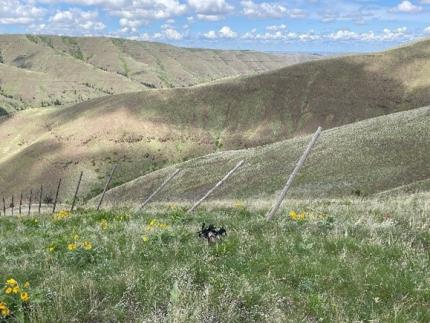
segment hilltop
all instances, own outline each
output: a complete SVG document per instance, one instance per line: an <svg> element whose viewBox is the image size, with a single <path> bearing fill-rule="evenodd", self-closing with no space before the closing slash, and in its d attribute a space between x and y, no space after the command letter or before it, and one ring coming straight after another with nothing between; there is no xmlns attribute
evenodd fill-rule
<svg viewBox="0 0 430 323"><path fill-rule="evenodd" d="M324 131L316 146L296 180L289 196L297 198L335 198L356 195L365 196L409 185L409 193L414 191L411 185L428 191L430 152L430 106L406 112L402 112L376 118ZM145 196L156 189L165 178L176 169L183 170L157 199L168 202L194 201L210 188L241 160L246 162L211 198L216 199L271 199L283 186L310 138L306 136L252 149L221 152L198 158L154 172L108 191L106 197L106 203L132 205L141 202Z"/></svg>
<svg viewBox="0 0 430 323"><path fill-rule="evenodd" d="M18 193L42 184L54 186L59 177L66 178L65 195L73 191L77 175L82 170L86 171L82 189L84 195L93 195L100 191L105 177L115 163L120 163L121 171L116 174L114 186L126 182L164 167L218 151L255 147L309 134L319 125L327 129L401 111L411 110L430 104L430 41L424 41L386 52L312 61L257 75L236 78L190 88L163 89L106 96L63 108L29 109L0 121L0 138L9 138L0 143L0 185L2 193Z"/></svg>
<svg viewBox="0 0 430 323"><path fill-rule="evenodd" d="M135 41L116 38L92 37L75 37L24 35L0 35L0 115L29 107L54 106L77 103L93 98L109 95L158 88L186 87L223 78L271 70L320 57L306 54L277 55L248 51L230 51L181 48L153 42Z"/></svg>

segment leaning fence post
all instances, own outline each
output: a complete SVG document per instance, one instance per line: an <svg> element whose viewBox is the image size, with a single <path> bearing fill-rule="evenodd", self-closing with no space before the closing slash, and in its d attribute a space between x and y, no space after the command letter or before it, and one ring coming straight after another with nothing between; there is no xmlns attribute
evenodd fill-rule
<svg viewBox="0 0 430 323"><path fill-rule="evenodd" d="M99 202L97 207L97 211L99 210L104 198L105 194L110 183L112 179L114 173L118 165L116 164L113 168L109 177L106 183Z"/></svg>
<svg viewBox="0 0 430 323"><path fill-rule="evenodd" d="M40 188L39 202L38 209L38 214L41 214L41 207L43 192L43 185L41 185Z"/></svg>
<svg viewBox="0 0 430 323"><path fill-rule="evenodd" d="M167 185L180 171L180 169L177 169L174 173L169 176L156 190L147 198L139 208L138 210L142 210L152 199L153 197Z"/></svg>
<svg viewBox="0 0 430 323"><path fill-rule="evenodd" d="M281 192L276 202L271 209L266 215L266 220L271 220L281 205L294 179L303 165L306 159L316 142L321 133L322 129L323 128L319 127L313 136L306 149L300 159L296 165L285 186Z"/></svg>
<svg viewBox="0 0 430 323"><path fill-rule="evenodd" d="M77 195L79 190L80 185L83 174L83 171L81 171L78 181L77 185L73 199L71 208L70 212L72 212L74 208L76 200Z"/></svg>
<svg viewBox="0 0 430 323"><path fill-rule="evenodd" d="M244 163L244 160L241 160L236 166L225 175L223 179L222 179L211 189L198 201L192 206L193 207L186 212L189 213L190 213L194 211L208 196L220 186Z"/></svg>
<svg viewBox="0 0 430 323"><path fill-rule="evenodd" d="M19 209L19 215L23 214L22 213L22 203L23 195L21 190L20 196Z"/></svg>
<svg viewBox="0 0 430 323"><path fill-rule="evenodd" d="M54 202L53 207L52 213L55 213L56 206L58 197L61 184L62 179L60 177L57 188Z"/></svg>
<svg viewBox="0 0 430 323"><path fill-rule="evenodd" d="M29 201L28 214L29 216L31 213L32 197L32 188L30 191Z"/></svg>

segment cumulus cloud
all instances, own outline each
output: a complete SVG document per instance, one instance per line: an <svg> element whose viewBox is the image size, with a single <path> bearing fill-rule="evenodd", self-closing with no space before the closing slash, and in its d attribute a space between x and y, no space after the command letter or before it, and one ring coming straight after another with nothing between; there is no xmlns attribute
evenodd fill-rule
<svg viewBox="0 0 430 323"><path fill-rule="evenodd" d="M426 28L424 30L425 35L426 34L430 34L430 26Z"/></svg>
<svg viewBox="0 0 430 323"><path fill-rule="evenodd" d="M387 41L399 41L412 39L413 35L409 34L406 27L402 27L395 29L384 29L382 32L376 33L372 31L360 33L348 30L339 30L335 32L318 34L313 31L305 32L289 32L285 29L280 29L272 28L268 29L268 28L272 26L266 27L267 32L259 33L254 29L242 35L241 39L250 40L275 41L298 41L302 42L321 41L330 41L334 42L343 41L359 41L364 42Z"/></svg>
<svg viewBox="0 0 430 323"><path fill-rule="evenodd" d="M268 18L281 18L287 16L291 18L304 18L307 14L301 9L289 9L285 6L281 4L273 2L265 2L257 3L251 0L245 0L241 1L242 9L242 14L248 17L265 19Z"/></svg>
<svg viewBox="0 0 430 323"><path fill-rule="evenodd" d="M92 34L95 32L101 32L106 28L105 24L98 19L98 11L86 11L76 8L72 8L67 10L59 10L49 17L46 23L32 25L31 29L36 32L42 33L73 34Z"/></svg>
<svg viewBox="0 0 430 323"><path fill-rule="evenodd" d="M397 5L392 11L394 12L411 13L415 13L420 12L424 9L420 6L415 5L410 1L403 1Z"/></svg>
<svg viewBox="0 0 430 323"><path fill-rule="evenodd" d="M188 3L189 7L199 14L210 15L216 15L225 14L232 11L234 7L224 0L188 0Z"/></svg>
<svg viewBox="0 0 430 323"><path fill-rule="evenodd" d="M205 33L203 35L204 38L212 40L217 39L233 39L237 37L238 36L237 32L233 31L229 26L223 26L220 30L216 31L212 30Z"/></svg>
<svg viewBox="0 0 430 323"><path fill-rule="evenodd" d="M46 11L45 9L36 6L32 4L27 1L9 0L0 0L0 24L15 25L28 25L34 23L39 20L45 15Z"/></svg>

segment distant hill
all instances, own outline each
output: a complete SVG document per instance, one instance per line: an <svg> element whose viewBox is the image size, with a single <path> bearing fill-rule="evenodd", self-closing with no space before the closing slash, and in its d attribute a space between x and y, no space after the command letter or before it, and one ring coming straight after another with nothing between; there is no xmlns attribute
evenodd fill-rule
<svg viewBox="0 0 430 323"><path fill-rule="evenodd" d="M42 182L53 185L59 177L68 178L63 189L73 191L74 182L69 178L76 177L80 170L85 170L85 181L82 186L83 194L96 194L103 185L104 178L114 163L121 163L121 171L116 174L114 185L126 182L166 166L217 151L248 148L302 136L313 132L319 125L327 129L383 115L430 105L430 40L382 53L312 61L257 75L235 78L195 87L144 91L103 97L84 102L73 106L28 110L0 120L0 138L8 139L0 142L0 193L4 192L26 190Z"/></svg>
<svg viewBox="0 0 430 323"><path fill-rule="evenodd" d="M320 56L303 54L277 55L247 51L227 51L203 49L186 49L158 43L111 38L46 36L26 35L0 35L0 108L3 113L33 107L61 105L81 102L90 98L155 88L186 87L227 77L251 74L275 69L312 59Z"/></svg>
<svg viewBox="0 0 430 323"><path fill-rule="evenodd" d="M324 131L308 160L294 183L289 196L302 199L324 197L338 197L352 195L369 195L389 190L398 191L398 187L409 186L409 192L414 192L413 185L417 189L430 190L428 183L430 179L430 106L409 111L392 114ZM140 202L160 185L163 180L177 168L182 170L157 200L172 201L195 201L211 187L240 160L245 160L245 164L211 198L216 199L273 198L275 193L281 190L298 159L309 141L310 137L301 137L261 147L245 150L221 152L198 158L154 172L108 191L106 198L107 203L117 204L121 202L131 205Z"/></svg>

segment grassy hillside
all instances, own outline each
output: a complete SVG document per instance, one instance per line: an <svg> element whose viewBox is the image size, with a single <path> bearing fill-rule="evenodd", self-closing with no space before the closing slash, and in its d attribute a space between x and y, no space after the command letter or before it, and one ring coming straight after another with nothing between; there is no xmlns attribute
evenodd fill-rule
<svg viewBox="0 0 430 323"><path fill-rule="evenodd" d="M9 112L26 108L76 103L92 98L113 94L137 91L150 88L176 87L189 86L222 78L271 70L318 57L314 55L273 55L248 51L229 51L188 49L155 43L106 38L82 38L51 36L19 35L0 35L0 108Z"/></svg>
<svg viewBox="0 0 430 323"><path fill-rule="evenodd" d="M0 301L10 308L10 316L31 322L357 322L430 322L429 261L428 196L412 196L407 198L380 201L372 200L348 200L294 201L272 222L266 222L261 211L250 212L241 207L208 212L202 211L190 216L176 208L154 214L131 214L124 210L115 212L80 212L56 219L52 216L26 217L0 217L0 258L0 280L2 284L13 277L29 295L29 300L22 302L16 294L6 294L6 288L0 289ZM203 222L226 227L227 235L221 242L211 246L196 235ZM304 212L304 220L296 221L287 216L290 210Z"/></svg>
<svg viewBox="0 0 430 323"><path fill-rule="evenodd" d="M398 113L376 118L329 130L323 132L316 146L296 180L290 192L290 196L298 198L334 197L356 195L368 195L430 179L430 106L410 111ZM198 158L154 172L108 191L105 202L115 205L123 203L128 205L135 204L147 196L176 168L183 170L157 199L165 201L195 201L212 186L240 160L245 159L245 163L232 178L213 195L211 199L231 199L272 198L275 193L281 189L309 140L308 136L293 139L261 147L245 150L221 152Z"/></svg>
<svg viewBox="0 0 430 323"><path fill-rule="evenodd" d="M203 86L137 92L104 97L60 109L29 110L0 121L0 137L9 139L0 143L0 193L16 193L43 184L54 186L60 176L66 178L65 188L68 193L72 192L76 176L81 170L85 170L85 180L82 187L84 195L97 193L103 185L104 178L114 163L121 163L121 170L117 175L114 185L125 182L165 166L217 151L253 147L311 133L319 125L326 129L394 112L413 109L430 104L430 41L424 41L409 46L378 54L345 57L309 62L258 75L238 78Z"/></svg>

